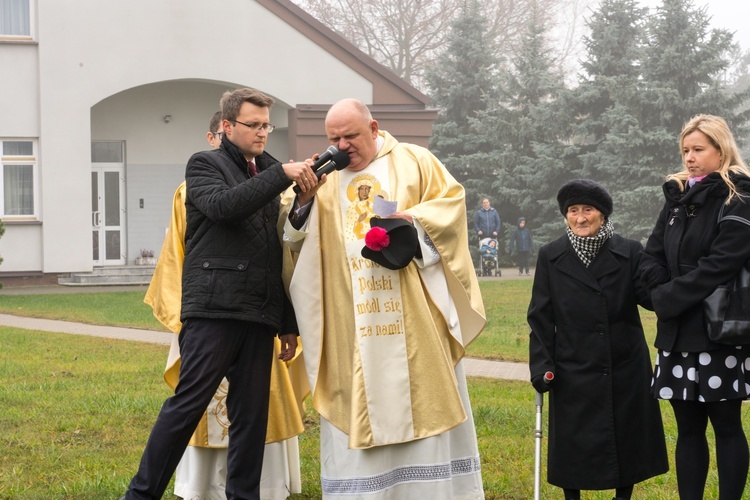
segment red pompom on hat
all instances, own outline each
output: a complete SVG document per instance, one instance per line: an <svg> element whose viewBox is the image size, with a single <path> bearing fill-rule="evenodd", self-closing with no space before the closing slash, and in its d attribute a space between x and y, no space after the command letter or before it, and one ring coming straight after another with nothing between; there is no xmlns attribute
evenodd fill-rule
<svg viewBox="0 0 750 500"><path fill-rule="evenodd" d="M370 222L371 228L365 236L365 245L361 251L362 256L371 260L391 270L396 270L404 268L416 257L421 258L417 231L413 224L401 218L385 218L371 217Z"/></svg>
<svg viewBox="0 0 750 500"><path fill-rule="evenodd" d="M388 247L390 243L390 238L386 229L379 227L373 227L365 234L365 245L370 249L377 252L381 251L384 248Z"/></svg>

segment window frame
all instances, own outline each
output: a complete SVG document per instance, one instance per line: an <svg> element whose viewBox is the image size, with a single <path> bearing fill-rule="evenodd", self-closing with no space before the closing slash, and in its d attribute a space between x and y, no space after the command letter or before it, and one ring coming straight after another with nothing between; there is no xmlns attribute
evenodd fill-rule
<svg viewBox="0 0 750 500"><path fill-rule="evenodd" d="M0 201L0 217L4 222L21 221L39 221L40 190L38 155L38 140L31 138L6 138L0 137ZM11 166L14 165L31 165L32 171L32 182L33 210L31 214L15 215L5 215L5 208L4 186L5 176L5 166ZM12 155L3 155L4 142L31 142L32 146L32 156Z"/></svg>
<svg viewBox="0 0 750 500"><path fill-rule="evenodd" d="M29 42L36 41L36 26L35 22L36 16L36 0L25 0L28 5L29 13L29 35L13 35L0 32L0 42Z"/></svg>

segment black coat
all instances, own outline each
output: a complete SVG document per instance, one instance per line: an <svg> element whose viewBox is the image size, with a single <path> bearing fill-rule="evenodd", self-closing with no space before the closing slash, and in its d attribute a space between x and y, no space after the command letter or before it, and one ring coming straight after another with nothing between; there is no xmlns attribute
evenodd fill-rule
<svg viewBox="0 0 750 500"><path fill-rule="evenodd" d="M508 252L511 256L514 252L514 248L519 253L526 252L533 253L534 247L532 236L530 231L525 227L517 227L510 236L509 243Z"/></svg>
<svg viewBox="0 0 750 500"><path fill-rule="evenodd" d="M730 280L750 257L750 227L731 220L717 225L718 212L728 196L728 188L718 173L712 173L687 191L681 192L676 181L666 182L663 188L666 201L647 242L641 262L641 269L644 274L654 266L660 266L668 271L665 275L666 282L651 291L651 297L658 320L655 347L665 351L688 352L703 352L727 347L710 342L706 334L701 301L714 291L717 286ZM734 215L750 219L750 201L735 200L724 208L724 216ZM750 193L750 178L733 174L733 181L742 193Z"/></svg>
<svg viewBox="0 0 750 500"><path fill-rule="evenodd" d="M649 307L647 295L637 278L637 267L642 246L637 242L614 235L602 247L589 268L585 267L566 236L542 247L539 252L528 316L530 328L530 371L532 379L550 370L556 375L549 392L549 427L548 482L559 487L577 489L608 489L634 484L667 471L668 464L659 404L650 394L652 366L639 315L638 304Z"/></svg>
<svg viewBox="0 0 750 500"><path fill-rule="evenodd" d="M281 192L291 185L280 163L266 152L254 158L259 174L251 178L247 171L247 162L239 149L224 136L220 149L200 152L191 157L186 168L187 196L186 205L187 217L185 258L183 272L181 321L191 318L233 319L263 324L280 333L297 333L296 319L282 283L282 248L277 229Z"/></svg>

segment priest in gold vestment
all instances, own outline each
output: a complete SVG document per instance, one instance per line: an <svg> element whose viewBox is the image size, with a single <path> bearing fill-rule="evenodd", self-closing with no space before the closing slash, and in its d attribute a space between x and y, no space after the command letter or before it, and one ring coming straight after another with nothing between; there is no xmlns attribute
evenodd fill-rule
<svg viewBox="0 0 750 500"><path fill-rule="evenodd" d="M476 435L462 362L465 346L478 335L486 323L484 309L468 247L468 236L463 188L426 148L400 142L380 128L363 102L348 98L333 105L326 118L326 133L330 143L349 154L350 164L346 169L324 176L316 189L296 196L291 190L285 194L280 221L284 235L286 258L296 265L285 277L297 315L314 406L321 416L321 483L324 499L433 498L484 499ZM419 250L398 268L381 265L361 255L372 216L403 219L415 227ZM367 217L351 217L352 207L369 207ZM369 203L363 203L361 186L368 186Z"/></svg>

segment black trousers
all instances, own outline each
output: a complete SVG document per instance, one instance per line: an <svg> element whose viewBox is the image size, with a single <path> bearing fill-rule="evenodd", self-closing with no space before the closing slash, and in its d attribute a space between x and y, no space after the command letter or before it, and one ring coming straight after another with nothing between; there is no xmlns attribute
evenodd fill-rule
<svg viewBox="0 0 750 500"><path fill-rule="evenodd" d="M228 378L227 412L230 419L226 494L229 500L260 499L260 481L267 425L271 369L273 358L273 333L268 326L236 320L189 319L184 324L179 336L181 358L180 377L174 395L167 399L163 405L152 430L142 457L138 471L132 480L125 498L129 500L156 499L161 498L201 418L223 377Z"/></svg>
<svg viewBox="0 0 750 500"><path fill-rule="evenodd" d="M527 274L529 271L529 263L530 251L519 251L517 254L517 260L519 272L520 273L524 271L524 269Z"/></svg>

